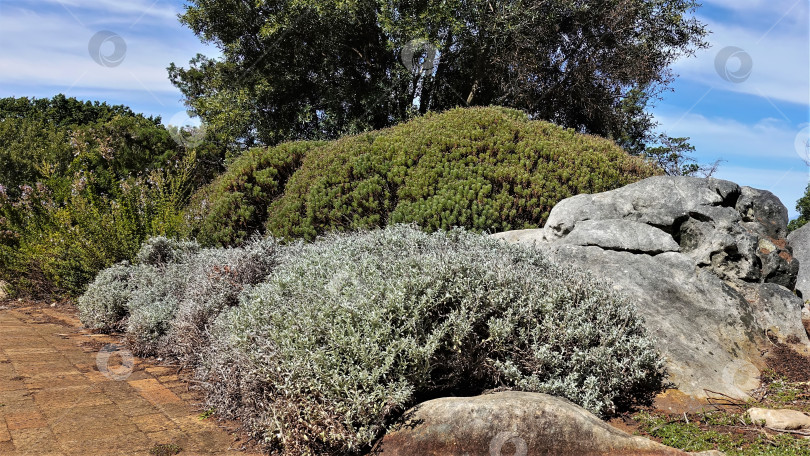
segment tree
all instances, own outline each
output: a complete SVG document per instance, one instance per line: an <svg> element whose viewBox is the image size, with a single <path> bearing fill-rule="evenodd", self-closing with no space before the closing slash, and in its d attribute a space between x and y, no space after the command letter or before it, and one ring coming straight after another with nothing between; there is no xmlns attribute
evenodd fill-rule
<svg viewBox="0 0 810 456"><path fill-rule="evenodd" d="M220 138L246 146L258 143L271 144L293 139L327 139L350 133L389 126L421 113L461 106L501 105L524 110L533 117L552 121L562 126L614 139L630 151L641 151L655 124L644 109L672 81L671 62L706 45L704 25L687 15L698 6L694 0L510 0L496 3L489 0L408 1L359 0L352 2L333 0L278 0L247 2L240 0L191 0L180 20L204 41L217 45L223 57L215 59L199 55L185 68L169 66L170 79L183 93L190 109L201 117Z"/></svg>
<svg viewBox="0 0 810 456"><path fill-rule="evenodd" d="M55 189L67 187L77 171L92 171L104 176L106 185L101 191L106 192L119 180L161 165L180 150L161 123L160 117L148 117L132 112L130 108L121 105L111 106L105 103L82 101L59 94L52 98L0 98L0 182L12 197L19 196L20 186L42 182Z"/></svg>
<svg viewBox="0 0 810 456"><path fill-rule="evenodd" d="M667 175L686 176L692 176L700 174L705 177L711 177L716 171L722 160L716 160L712 165L700 165L689 155L695 151L695 147L688 143L689 138L679 137L671 137L661 132L656 138L654 143L645 145L640 154L661 168Z"/></svg>
<svg viewBox="0 0 810 456"><path fill-rule="evenodd" d="M168 235L178 234L175 228L181 226L180 209L197 184L205 183L207 167L196 160L197 154L174 139L158 118L146 117L124 106L111 106L104 103L82 101L58 95L51 99L0 98L0 279L12 284L13 292L40 295L65 292L78 293L99 269L131 257L146 237L157 234ZM207 146L199 150L209 153L215 150Z"/></svg>
<svg viewBox="0 0 810 456"><path fill-rule="evenodd" d="M810 222L810 184L806 187L805 194L796 202L796 209L799 213L799 217L789 222L788 227L789 232L800 228Z"/></svg>

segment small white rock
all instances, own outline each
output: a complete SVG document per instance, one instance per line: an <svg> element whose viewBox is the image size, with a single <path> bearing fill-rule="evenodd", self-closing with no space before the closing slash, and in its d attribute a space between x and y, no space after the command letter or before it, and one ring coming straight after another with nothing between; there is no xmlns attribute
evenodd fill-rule
<svg viewBox="0 0 810 456"><path fill-rule="evenodd" d="M765 426L776 429L790 430L805 429L810 428L810 416L802 412L793 410L783 409L774 410L758 408L751 408L747 412L752 421L756 424L764 422Z"/></svg>

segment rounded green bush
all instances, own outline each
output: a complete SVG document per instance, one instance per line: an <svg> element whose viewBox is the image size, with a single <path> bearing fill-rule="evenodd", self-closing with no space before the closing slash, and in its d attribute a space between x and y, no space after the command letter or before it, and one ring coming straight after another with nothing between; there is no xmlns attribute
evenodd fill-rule
<svg viewBox="0 0 810 456"><path fill-rule="evenodd" d="M186 211L186 233L204 245L231 245L243 243L251 233L263 233L267 206L283 192L287 181L300 166L303 158L308 151L325 143L314 141L301 141L283 144L270 148L255 148L246 152L229 165L227 171L195 194Z"/></svg>
<svg viewBox="0 0 810 456"><path fill-rule="evenodd" d="M492 238L460 230L427 234L411 226L393 225L383 230L328 236L310 244L296 243L284 248L278 264L266 281L241 296L243 303L220 314L212 330L211 346L202 356L198 374L207 394L207 402L224 416L240 419L273 450L286 454L358 454L366 451L402 411L418 402L435 396L473 394L499 387L561 395L603 416L634 403L648 403L664 381L663 362L632 306L604 284L582 272L549 263L537 249L505 244Z"/></svg>
<svg viewBox="0 0 810 456"><path fill-rule="evenodd" d="M531 121L520 111L495 107L451 110L440 114L430 114L389 129L347 137L326 144L294 143L267 149L256 149L232 165L226 174L195 199L190 220L202 244L236 244L254 229L285 238L313 238L322 233L381 227L391 223L414 223L428 231L464 227L471 230L494 232L543 226L553 205L575 194L607 191L661 172L639 158L629 155L609 140L580 134L542 121Z"/></svg>

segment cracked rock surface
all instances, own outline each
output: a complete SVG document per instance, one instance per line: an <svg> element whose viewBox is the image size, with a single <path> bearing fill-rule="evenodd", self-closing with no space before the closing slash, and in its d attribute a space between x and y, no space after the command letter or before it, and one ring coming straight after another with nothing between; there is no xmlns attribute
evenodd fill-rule
<svg viewBox="0 0 810 456"><path fill-rule="evenodd" d="M578 195L560 202L553 208L544 229L514 231L492 235L508 242L535 245L556 261L576 266L610 282L634 302L667 361L670 378L678 390L693 399L703 400L718 393L742 399L759 384L760 371L765 365L763 357L770 345L769 336L794 345L803 352L809 342L801 320L802 300L794 295L799 263L786 239L788 215L786 208L772 193L738 185L726 180L668 176L656 176L612 191L589 195Z"/></svg>
<svg viewBox="0 0 810 456"><path fill-rule="evenodd" d="M794 251L794 256L798 259L800 266L796 285L796 289L804 300L810 300L810 223L792 232L788 237L788 241Z"/></svg>

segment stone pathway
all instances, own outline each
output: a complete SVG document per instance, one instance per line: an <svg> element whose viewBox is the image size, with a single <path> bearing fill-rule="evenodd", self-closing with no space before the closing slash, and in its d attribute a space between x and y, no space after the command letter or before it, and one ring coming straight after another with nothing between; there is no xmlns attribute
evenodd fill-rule
<svg viewBox="0 0 810 456"><path fill-rule="evenodd" d="M199 395L188 390L187 384L179 379L175 368L162 367L134 357L128 365L128 351L116 351L114 337L92 334L83 330L71 310L35 306L6 309L0 302L0 456L19 455L130 455L175 454L171 451L162 453L157 450L182 449L180 455L256 455L236 449L243 446L211 418L206 419L192 404Z"/></svg>

